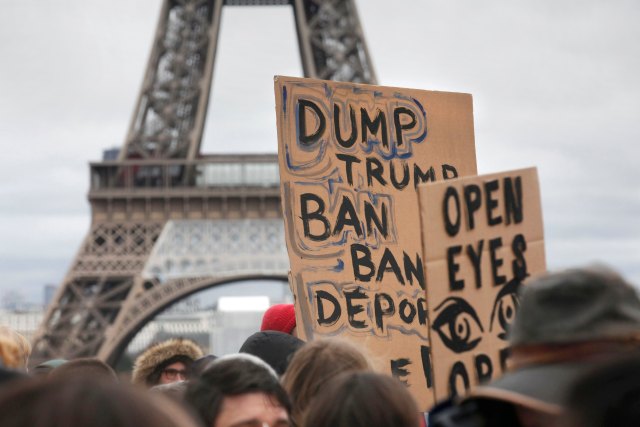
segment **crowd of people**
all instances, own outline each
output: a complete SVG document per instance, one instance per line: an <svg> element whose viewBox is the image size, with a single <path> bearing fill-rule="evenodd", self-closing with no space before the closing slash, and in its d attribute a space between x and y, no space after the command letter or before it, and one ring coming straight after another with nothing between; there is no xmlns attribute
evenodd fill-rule
<svg viewBox="0 0 640 427"><path fill-rule="evenodd" d="M520 288L518 313L510 331L510 356L506 373L490 382L471 387L466 394L438 404L422 413L404 384L392 377L373 371L370 356L364 350L343 339L320 339L305 343L297 337L293 305L275 305L266 312L260 330L248 338L236 354L220 356L206 355L195 342L178 337L152 345L137 357L131 373L117 373L100 359L50 360L28 369L31 343L13 330L0 326L0 427L112 427L116 426L199 427L477 427L489 426L558 427L609 427L637 425L640 417L640 300L635 288L614 272L600 266L563 271L536 278Z"/></svg>

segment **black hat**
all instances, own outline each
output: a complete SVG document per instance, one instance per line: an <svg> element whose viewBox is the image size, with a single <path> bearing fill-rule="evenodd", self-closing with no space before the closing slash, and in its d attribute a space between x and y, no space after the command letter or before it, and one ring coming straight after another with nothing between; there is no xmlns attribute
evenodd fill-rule
<svg viewBox="0 0 640 427"><path fill-rule="evenodd" d="M640 347L640 300L634 288L615 272L603 267L579 268L540 277L521 288L520 307L510 333L510 341L512 354L510 371L489 384L478 386L470 392L470 398L489 398L507 401L541 411L551 413L559 412L564 405L568 388L574 380L599 361Z"/></svg>
<svg viewBox="0 0 640 427"><path fill-rule="evenodd" d="M247 353L258 357L266 362L280 375L284 374L291 358L298 349L304 345L304 341L286 333L275 331L264 331L257 332L250 336L243 344L240 349L240 353Z"/></svg>

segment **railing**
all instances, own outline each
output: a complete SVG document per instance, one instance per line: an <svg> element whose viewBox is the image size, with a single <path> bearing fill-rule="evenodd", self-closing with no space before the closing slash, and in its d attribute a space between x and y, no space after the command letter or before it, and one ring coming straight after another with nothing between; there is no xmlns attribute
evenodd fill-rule
<svg viewBox="0 0 640 427"><path fill-rule="evenodd" d="M277 156L233 156L214 156L191 161L185 160L139 160L109 161L90 164L91 184L91 192L97 192L114 189L151 189L233 187L279 187L279 177Z"/></svg>

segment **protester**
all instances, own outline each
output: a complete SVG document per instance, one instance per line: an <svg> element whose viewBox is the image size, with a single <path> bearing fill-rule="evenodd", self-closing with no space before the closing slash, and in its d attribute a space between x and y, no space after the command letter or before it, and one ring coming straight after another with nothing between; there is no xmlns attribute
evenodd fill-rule
<svg viewBox="0 0 640 427"><path fill-rule="evenodd" d="M416 403L404 385L395 379L381 374L362 372L353 372L338 376L329 382L312 401L302 423L302 427L417 427L421 425L419 412Z"/></svg>
<svg viewBox="0 0 640 427"><path fill-rule="evenodd" d="M23 335L8 327L4 326L0 326L0 359L5 366L11 368L27 371L28 361L31 352L31 344Z"/></svg>
<svg viewBox="0 0 640 427"><path fill-rule="evenodd" d="M294 306L293 304L276 304L267 309L263 316L260 331L277 331L296 336L296 322Z"/></svg>
<svg viewBox="0 0 640 427"><path fill-rule="evenodd" d="M292 357L298 349L299 349L306 343L296 337L282 332L274 331L263 331L252 334L243 344L240 349L241 353L253 354L268 363L279 375L283 375L287 368Z"/></svg>
<svg viewBox="0 0 640 427"><path fill-rule="evenodd" d="M118 382L118 378L114 370L104 362L96 358L79 358L64 363L52 370L49 374L50 377L75 378L91 378L95 380L104 380L114 382Z"/></svg>
<svg viewBox="0 0 640 427"><path fill-rule="evenodd" d="M0 426L5 427L137 427L143 426L164 427L203 427L178 404L159 396L146 395L139 391L108 382L60 377L16 382L13 386L0 390Z"/></svg>
<svg viewBox="0 0 640 427"><path fill-rule="evenodd" d="M640 300L634 288L613 271L600 267L580 268L542 276L521 288L520 307L510 333L511 355L509 371L493 382L474 388L461 403L447 409L438 408L432 412L429 426L434 427L471 425L549 426L559 421L559 416L566 406L569 387L574 380L600 362L628 352L638 347L640 334ZM469 418L479 418L490 424L469 424Z"/></svg>
<svg viewBox="0 0 640 427"><path fill-rule="evenodd" d="M283 385L292 400L292 420L297 426L301 423L304 414L311 402L325 386L329 380L343 373L369 371L371 367L365 355L352 344L338 339L322 339L308 343L294 355L282 380Z"/></svg>
<svg viewBox="0 0 640 427"><path fill-rule="evenodd" d="M199 377L190 379L184 400L194 408L205 425L209 427L252 426L289 427L290 404L286 393L280 384L277 375L265 362L254 356L246 354L240 354L222 357L211 363Z"/></svg>
<svg viewBox="0 0 640 427"><path fill-rule="evenodd" d="M203 356L201 348L193 341L180 338L163 341L151 346L138 357L135 362L132 374L132 383L138 385L143 385L150 387L156 385L185 380L187 377L188 370L193 361Z"/></svg>
<svg viewBox="0 0 640 427"><path fill-rule="evenodd" d="M568 409L562 427L636 427L640 422L640 352L633 352L629 356L604 363L574 382L568 393L567 404Z"/></svg>

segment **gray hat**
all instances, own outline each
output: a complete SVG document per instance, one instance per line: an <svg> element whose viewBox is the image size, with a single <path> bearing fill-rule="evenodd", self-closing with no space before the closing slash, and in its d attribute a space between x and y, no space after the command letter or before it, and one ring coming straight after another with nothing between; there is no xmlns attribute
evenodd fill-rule
<svg viewBox="0 0 640 427"><path fill-rule="evenodd" d="M566 392L571 383L599 360L640 347L640 299L633 287L612 270L599 266L580 269L573 269L540 277L521 288L520 307L510 333L513 369L494 381L471 390L470 396L503 400L549 413L560 411L565 403Z"/></svg>

